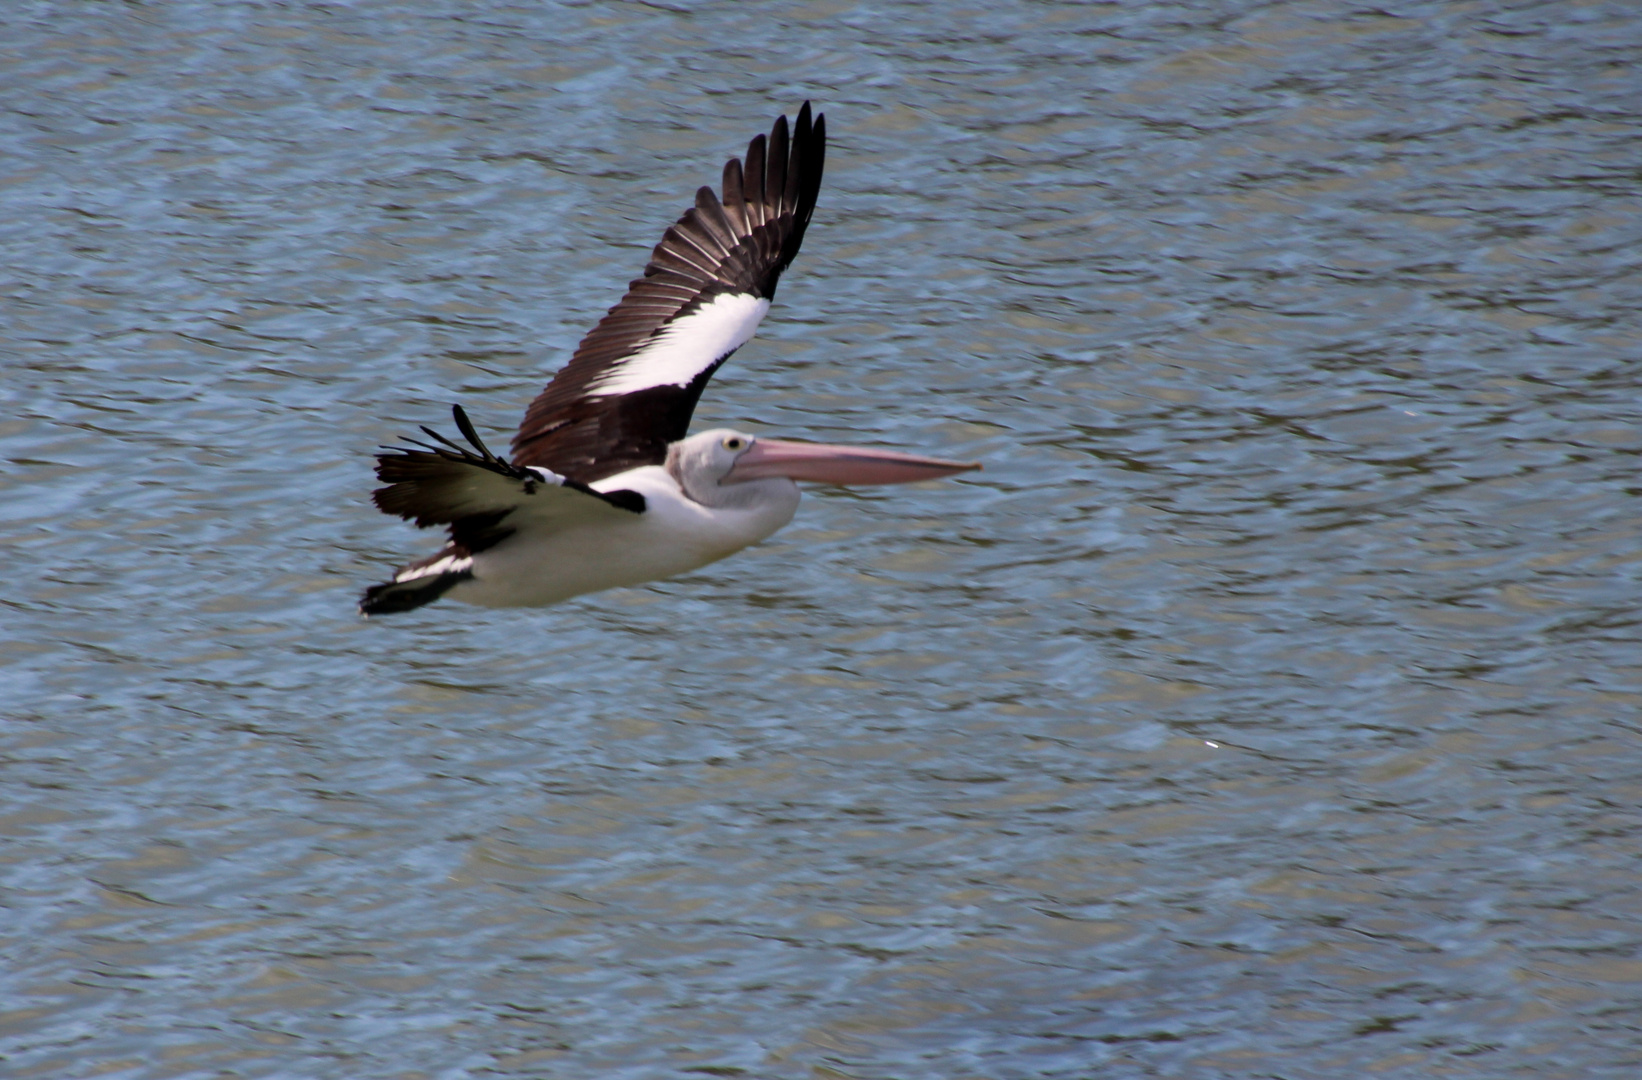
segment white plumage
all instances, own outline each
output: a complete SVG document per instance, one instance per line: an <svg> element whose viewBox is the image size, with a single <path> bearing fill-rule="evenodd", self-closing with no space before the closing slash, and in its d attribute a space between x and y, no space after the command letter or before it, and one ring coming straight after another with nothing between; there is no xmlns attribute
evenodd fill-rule
<svg viewBox="0 0 1642 1080"><path fill-rule="evenodd" d="M590 394L621 395L661 386L685 387L751 339L771 305L768 299L743 293L725 293L667 324L639 350L589 384Z"/></svg>
<svg viewBox="0 0 1642 1080"><path fill-rule="evenodd" d="M554 529L523 528L511 538L473 557L473 578L457 583L447 595L452 599L492 607L545 606L581 594L675 576L705 566L763 540L790 522L801 500L798 485L780 477L720 487L721 477L733 467L738 454L723 448L724 441L737 438L750 447L756 440L736 432L708 431L685 441L690 450L705 448L688 467L695 475L680 483L681 466L644 466L593 484L594 490L634 492L644 497L645 512L590 515ZM686 491L685 483L713 501L701 502Z"/></svg>

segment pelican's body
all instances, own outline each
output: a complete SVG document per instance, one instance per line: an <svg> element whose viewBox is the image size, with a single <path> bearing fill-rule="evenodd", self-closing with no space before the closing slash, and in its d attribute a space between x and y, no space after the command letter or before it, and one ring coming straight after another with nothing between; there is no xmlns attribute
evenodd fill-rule
<svg viewBox="0 0 1642 1080"><path fill-rule="evenodd" d="M749 145L745 167L735 158L725 166L722 200L706 187L653 252L644 276L584 339L571 360L529 408L507 462L488 451L459 406L452 411L467 446L423 428L437 443L379 454L377 507L424 525L448 526L450 539L441 551L403 566L390 581L366 590L360 609L368 615L404 611L443 597L491 607L543 606L590 592L670 577L712 563L766 538L791 521L800 501L797 480L846 484L900 483L951 475L976 465L876 450L785 442L722 429L685 437L690 415L707 379L754 331L769 307L780 274L796 255L819 191L825 136L824 117L812 119L806 102L789 139L786 117Z"/></svg>
<svg viewBox="0 0 1642 1080"><path fill-rule="evenodd" d="M642 466L591 485L596 491L629 491L644 496L645 512L558 531L522 531L473 557L472 578L458 583L446 594L447 598L489 607L530 607L550 605L580 594L672 577L725 558L772 535L791 521L801 500L797 484L785 478L770 478L724 489L742 496L737 505L709 506L691 498L666 466Z"/></svg>

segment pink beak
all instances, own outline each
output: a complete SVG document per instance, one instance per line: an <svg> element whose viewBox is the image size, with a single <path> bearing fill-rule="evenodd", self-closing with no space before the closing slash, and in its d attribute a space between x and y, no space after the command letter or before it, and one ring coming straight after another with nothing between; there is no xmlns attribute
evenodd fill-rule
<svg viewBox="0 0 1642 1080"><path fill-rule="evenodd" d="M732 483L772 477L841 485L864 485L906 483L935 479L981 468L980 463L965 463L880 450L759 438L738 460L722 483Z"/></svg>

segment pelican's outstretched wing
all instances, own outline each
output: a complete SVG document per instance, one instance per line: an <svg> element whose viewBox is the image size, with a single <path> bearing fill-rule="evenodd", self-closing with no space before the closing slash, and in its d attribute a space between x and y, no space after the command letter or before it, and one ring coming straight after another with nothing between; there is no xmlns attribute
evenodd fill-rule
<svg viewBox="0 0 1642 1080"><path fill-rule="evenodd" d="M511 445L514 465L543 467L586 484L641 465L663 463L668 443L683 439L701 391L715 370L752 335L770 305L780 275L797 254L816 202L823 168L825 137L824 115L813 118L807 101L799 111L790 136L786 116L777 119L770 134L752 139L744 162L733 158L725 165L721 197L702 186L694 204L664 235L644 271L621 300L581 342L573 356L530 407Z"/></svg>

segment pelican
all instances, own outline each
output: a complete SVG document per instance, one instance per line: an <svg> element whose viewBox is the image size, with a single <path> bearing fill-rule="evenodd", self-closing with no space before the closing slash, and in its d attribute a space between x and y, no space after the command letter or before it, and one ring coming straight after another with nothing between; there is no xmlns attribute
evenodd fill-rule
<svg viewBox="0 0 1642 1080"><path fill-rule="evenodd" d="M712 374L752 335L771 304L780 276L797 254L815 206L823 169L826 122L805 102L790 130L785 114L724 167L720 195L705 187L653 250L643 274L580 343L572 357L528 408L506 461L488 450L460 405L452 409L463 444L423 426L430 441L386 449L377 456L375 506L423 527L445 526L449 537L441 550L400 567L389 581L365 589L359 608L367 616L407 611L443 597L489 607L545 606L582 594L670 577L717 561L770 536L792 520L800 500L799 481L847 485L908 483L953 475L980 465L881 450L777 440L726 428L686 436L694 406Z"/></svg>

